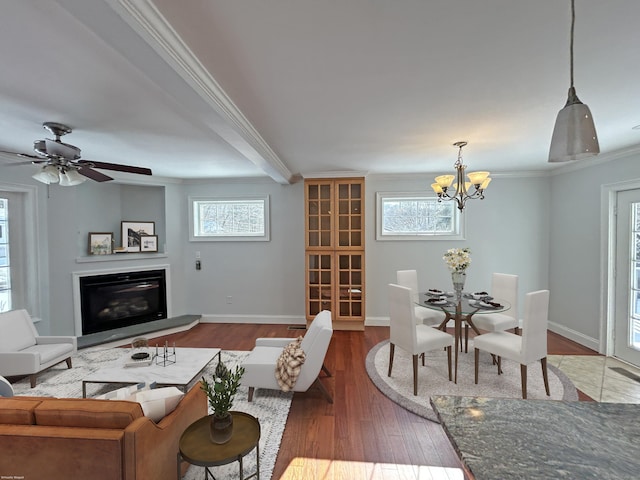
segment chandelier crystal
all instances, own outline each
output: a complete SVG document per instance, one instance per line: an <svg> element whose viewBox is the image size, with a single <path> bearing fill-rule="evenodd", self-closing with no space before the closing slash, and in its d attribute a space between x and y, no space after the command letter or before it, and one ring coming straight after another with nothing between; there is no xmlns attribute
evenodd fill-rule
<svg viewBox="0 0 640 480"><path fill-rule="evenodd" d="M438 202L444 201L455 200L460 211L464 210L465 202L469 199L484 199L484 192L491 181L490 172L486 171L478 171L470 172L466 175L469 181L465 180L465 172L466 166L462 161L462 148L467 145L467 141L460 141L452 144L458 148L458 157L454 165L456 171L456 175L442 175L435 177L435 182L431 186L434 191L438 196Z"/></svg>

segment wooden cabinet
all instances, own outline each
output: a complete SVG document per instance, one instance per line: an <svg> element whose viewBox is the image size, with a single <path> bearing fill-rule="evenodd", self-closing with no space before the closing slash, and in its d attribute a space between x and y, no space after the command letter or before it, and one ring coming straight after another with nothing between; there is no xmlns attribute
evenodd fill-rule
<svg viewBox="0 0 640 480"><path fill-rule="evenodd" d="M311 321L319 311L326 309L332 311L333 327L337 330L363 330L365 317L364 184L364 178L347 178L343 179L305 179L306 291L306 311L307 321Z"/></svg>

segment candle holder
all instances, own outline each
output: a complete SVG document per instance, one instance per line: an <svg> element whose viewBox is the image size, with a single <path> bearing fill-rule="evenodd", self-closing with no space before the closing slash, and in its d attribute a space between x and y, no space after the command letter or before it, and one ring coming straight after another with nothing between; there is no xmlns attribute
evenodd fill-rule
<svg viewBox="0 0 640 480"><path fill-rule="evenodd" d="M156 364L163 366L171 365L176 363L176 352L175 341L171 351L167 340L161 351L158 347L158 344L156 344L156 351L155 356Z"/></svg>

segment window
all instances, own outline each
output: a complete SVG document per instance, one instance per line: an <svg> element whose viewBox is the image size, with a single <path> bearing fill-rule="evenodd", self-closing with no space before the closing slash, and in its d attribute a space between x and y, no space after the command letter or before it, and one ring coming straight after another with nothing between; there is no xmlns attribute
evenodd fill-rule
<svg viewBox="0 0 640 480"><path fill-rule="evenodd" d="M190 211L190 241L269 241L269 196L245 196L243 197L193 197L189 199Z"/></svg>
<svg viewBox="0 0 640 480"><path fill-rule="evenodd" d="M448 201L438 202L438 198L424 193L383 193L377 192L377 208L376 221L377 225L376 240L423 240L428 239L441 240L464 239L463 232L463 222L454 202Z"/></svg>

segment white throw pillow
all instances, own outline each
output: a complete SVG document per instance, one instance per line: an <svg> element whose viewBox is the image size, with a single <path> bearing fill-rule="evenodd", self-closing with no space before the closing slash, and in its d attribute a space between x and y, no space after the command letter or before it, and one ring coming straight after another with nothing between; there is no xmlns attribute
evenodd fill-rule
<svg viewBox="0 0 640 480"><path fill-rule="evenodd" d="M174 410L185 394L176 387L164 387L140 392L130 396L128 400L137 402L141 404L145 416L157 423Z"/></svg>
<svg viewBox="0 0 640 480"><path fill-rule="evenodd" d="M156 384L155 382L149 384L149 383L142 382L138 384L120 388L95 397L95 399L120 400L129 400L130 396L138 392L154 389Z"/></svg>

